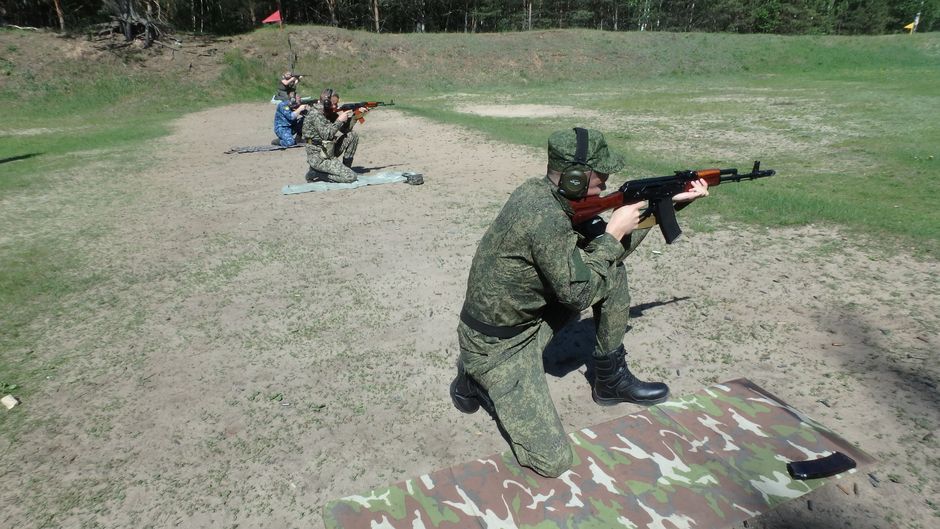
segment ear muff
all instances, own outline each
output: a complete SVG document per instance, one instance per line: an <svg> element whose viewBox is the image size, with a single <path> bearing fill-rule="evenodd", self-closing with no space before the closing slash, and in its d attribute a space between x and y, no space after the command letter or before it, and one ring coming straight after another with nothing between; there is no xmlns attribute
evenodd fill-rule
<svg viewBox="0 0 940 529"><path fill-rule="evenodd" d="M568 199L577 199L585 196L589 186L590 174L593 170L591 166L587 164L588 138L588 134L587 130L576 126L574 129L576 136L576 149L575 156L570 165L564 169L559 180L559 192Z"/></svg>
<svg viewBox="0 0 940 529"><path fill-rule="evenodd" d="M335 90L331 88L327 88L321 96L321 103L323 106L325 111L329 112L333 110L333 104L332 99L335 94Z"/></svg>

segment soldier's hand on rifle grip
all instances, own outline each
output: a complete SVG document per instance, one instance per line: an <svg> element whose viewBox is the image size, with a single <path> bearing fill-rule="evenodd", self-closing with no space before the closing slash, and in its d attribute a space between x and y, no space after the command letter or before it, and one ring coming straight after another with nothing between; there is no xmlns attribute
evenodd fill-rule
<svg viewBox="0 0 940 529"><path fill-rule="evenodd" d="M610 234L618 240L622 239L636 229L641 219L641 210L645 210L647 206L647 201L643 201L635 203L628 204L614 210L608 223L605 231Z"/></svg>
<svg viewBox="0 0 940 529"><path fill-rule="evenodd" d="M343 111L338 113L337 115L336 122L346 122L351 116L353 112L348 110L347 111Z"/></svg>
<svg viewBox="0 0 940 529"><path fill-rule="evenodd" d="M677 194L672 197L672 202L691 202L699 198L708 196L708 182L704 179L700 179L691 182L690 181L686 191Z"/></svg>

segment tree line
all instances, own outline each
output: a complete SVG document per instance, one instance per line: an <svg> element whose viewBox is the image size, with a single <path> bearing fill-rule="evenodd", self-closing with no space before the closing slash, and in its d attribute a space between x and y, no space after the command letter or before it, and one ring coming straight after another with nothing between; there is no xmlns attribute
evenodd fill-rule
<svg viewBox="0 0 940 529"><path fill-rule="evenodd" d="M521 31L555 28L587 28L614 31L724 32L790 34L887 34L908 31L902 28L917 19L917 31L935 31L940 25L940 0L452 0L161 0L0 0L0 22L19 26L42 27L77 33L97 24L123 20L126 28L136 21L186 32L210 34L235 34L256 28L266 16L279 9L285 22L292 24L315 24L390 33L427 32L486 32Z"/></svg>

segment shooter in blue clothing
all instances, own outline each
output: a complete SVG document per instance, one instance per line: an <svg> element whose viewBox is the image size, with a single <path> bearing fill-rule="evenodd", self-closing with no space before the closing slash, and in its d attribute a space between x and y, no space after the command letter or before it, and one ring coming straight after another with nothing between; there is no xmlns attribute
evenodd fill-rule
<svg viewBox="0 0 940 529"><path fill-rule="evenodd" d="M277 105L274 121L274 132L278 138L272 141L272 145L277 145L285 147L289 147L295 145L299 140L304 119L304 116L309 108L308 104L300 104L292 100L290 101L281 101Z"/></svg>

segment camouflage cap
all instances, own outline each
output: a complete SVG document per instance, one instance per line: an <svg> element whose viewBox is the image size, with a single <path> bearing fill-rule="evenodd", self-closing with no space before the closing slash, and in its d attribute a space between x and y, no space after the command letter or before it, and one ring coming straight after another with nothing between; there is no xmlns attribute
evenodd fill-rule
<svg viewBox="0 0 940 529"><path fill-rule="evenodd" d="M588 129L588 145L586 163L595 171L608 174L616 173L624 167L625 163L623 155L610 150L602 132L592 129ZM548 140L548 169L558 171L563 171L575 162L577 143L576 133L573 128L553 132Z"/></svg>

